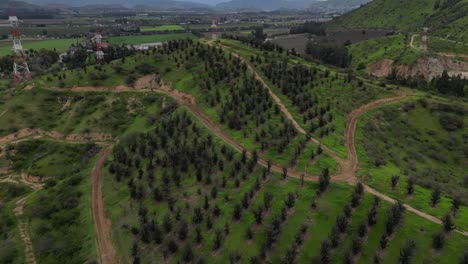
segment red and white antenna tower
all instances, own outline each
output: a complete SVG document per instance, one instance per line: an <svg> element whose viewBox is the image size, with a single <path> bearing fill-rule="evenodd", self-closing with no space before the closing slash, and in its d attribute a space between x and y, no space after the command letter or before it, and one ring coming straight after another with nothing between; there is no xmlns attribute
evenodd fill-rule
<svg viewBox="0 0 468 264"><path fill-rule="evenodd" d="M96 46L96 62L99 64L103 64L104 62L104 55L105 55L103 50L108 46L107 43L103 42L102 39L103 39L102 32L102 26L98 20L97 25L97 27L94 39Z"/></svg>
<svg viewBox="0 0 468 264"><path fill-rule="evenodd" d="M213 16L212 19L211 32L211 36L213 40L216 40L217 38L217 20L215 16Z"/></svg>
<svg viewBox="0 0 468 264"><path fill-rule="evenodd" d="M16 15L13 1L10 1L9 18L9 24L11 28L11 34L13 42L13 79L16 84L22 81L26 81L31 79L31 75L27 61L27 57L23 50L21 40L20 23L23 22L19 20Z"/></svg>
<svg viewBox="0 0 468 264"><path fill-rule="evenodd" d="M428 49L428 32L429 28L426 27L424 28L423 29L421 41L421 48L423 51L427 51Z"/></svg>
<svg viewBox="0 0 468 264"><path fill-rule="evenodd" d="M95 39L96 47L96 60L98 64L103 64L104 62L104 53L103 51L104 45L102 41L102 35L100 31L97 31L94 38Z"/></svg>

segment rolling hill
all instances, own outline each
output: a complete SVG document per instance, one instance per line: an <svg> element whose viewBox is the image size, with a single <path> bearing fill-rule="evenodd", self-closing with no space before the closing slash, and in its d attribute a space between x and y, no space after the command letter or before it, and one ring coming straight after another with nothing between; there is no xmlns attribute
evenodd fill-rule
<svg viewBox="0 0 468 264"><path fill-rule="evenodd" d="M461 41L468 42L468 35L462 33L468 28L468 19L466 15L468 12L468 0L375 0L367 4L338 18L330 24L330 28L386 28L407 31L420 31L420 27L431 27L431 33L439 36Z"/></svg>

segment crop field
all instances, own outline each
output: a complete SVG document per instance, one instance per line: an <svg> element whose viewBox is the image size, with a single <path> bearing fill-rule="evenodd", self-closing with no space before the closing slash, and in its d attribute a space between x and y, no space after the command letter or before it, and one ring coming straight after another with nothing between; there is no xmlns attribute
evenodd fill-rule
<svg viewBox="0 0 468 264"><path fill-rule="evenodd" d="M264 78L272 89L280 98L295 118L306 130L319 139L323 143L343 157L347 156L344 145L344 131L346 114L366 102L391 95L391 91L365 83L358 79L353 78L328 69L305 64L296 65L292 60L288 61L283 55L275 52L263 52L248 47L237 41L229 40L222 40L222 44L227 46L247 59L251 64ZM303 80L292 81L287 77L290 73L297 77L302 76Z"/></svg>
<svg viewBox="0 0 468 264"><path fill-rule="evenodd" d="M468 185L466 156L463 150L467 119L466 115L467 107L465 103L459 102L452 104L444 100L436 99L421 99L417 101L406 102L401 105L389 106L381 111L366 115L361 124L362 131L357 140L360 144L358 149L363 163L361 174L365 181L376 188L419 209L441 218L448 214L452 215L454 222L463 229L468 229L468 207L461 204L466 204L468 199L467 192ZM436 189L440 194L437 200ZM454 207L455 199L459 205Z"/></svg>
<svg viewBox="0 0 468 264"><path fill-rule="evenodd" d="M23 41L23 47L25 50L34 49L34 50L47 49L55 50L58 52L63 52L69 49L71 45L79 43L80 39L55 39L51 40L47 40L29 41ZM12 53L12 42L1 41L0 44L0 56L4 56Z"/></svg>
<svg viewBox="0 0 468 264"><path fill-rule="evenodd" d="M35 27L23 27L21 31L24 36L28 37L32 37L41 36L45 35L49 37L59 37L61 38L66 37L70 38L75 37L81 35L87 35L91 30L91 26L85 26L81 25L79 26L68 27L66 26L57 26ZM9 27L0 27L0 36L4 35L10 35L11 33Z"/></svg>
<svg viewBox="0 0 468 264"><path fill-rule="evenodd" d="M171 31L175 31L184 30L184 28L182 26L178 25L163 25L159 26L144 26L139 29L143 32L150 32Z"/></svg>
<svg viewBox="0 0 468 264"><path fill-rule="evenodd" d="M179 39L193 39L196 37L190 33L174 33L172 34L163 34L149 35L127 36L120 36L110 37L105 39L110 43L117 45L122 45L124 44L129 45L133 45L147 43L165 42L167 41Z"/></svg>

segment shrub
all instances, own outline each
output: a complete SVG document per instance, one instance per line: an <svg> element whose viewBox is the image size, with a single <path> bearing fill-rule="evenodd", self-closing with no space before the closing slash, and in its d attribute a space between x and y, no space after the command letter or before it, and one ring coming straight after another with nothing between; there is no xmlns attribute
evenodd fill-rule
<svg viewBox="0 0 468 264"><path fill-rule="evenodd" d="M445 241L445 234L442 232L438 232L432 236L432 244L433 248L437 250L441 250L443 248Z"/></svg>
<svg viewBox="0 0 468 264"><path fill-rule="evenodd" d="M439 122L443 129L444 129L447 131L454 131L460 129L464 127L464 122L462 117L456 115L448 114L441 114L441 115L439 118Z"/></svg>

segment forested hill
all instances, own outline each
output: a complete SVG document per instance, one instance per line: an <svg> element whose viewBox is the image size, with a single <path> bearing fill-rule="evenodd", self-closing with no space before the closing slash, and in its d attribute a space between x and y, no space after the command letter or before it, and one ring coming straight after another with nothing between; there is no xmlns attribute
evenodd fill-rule
<svg viewBox="0 0 468 264"><path fill-rule="evenodd" d="M468 42L468 35L463 33L468 27L468 0L375 0L359 8L346 14L332 22L330 26L333 28L345 27L343 28L387 28L412 31L419 31L421 27L426 26L430 27L433 34L461 41Z"/></svg>

